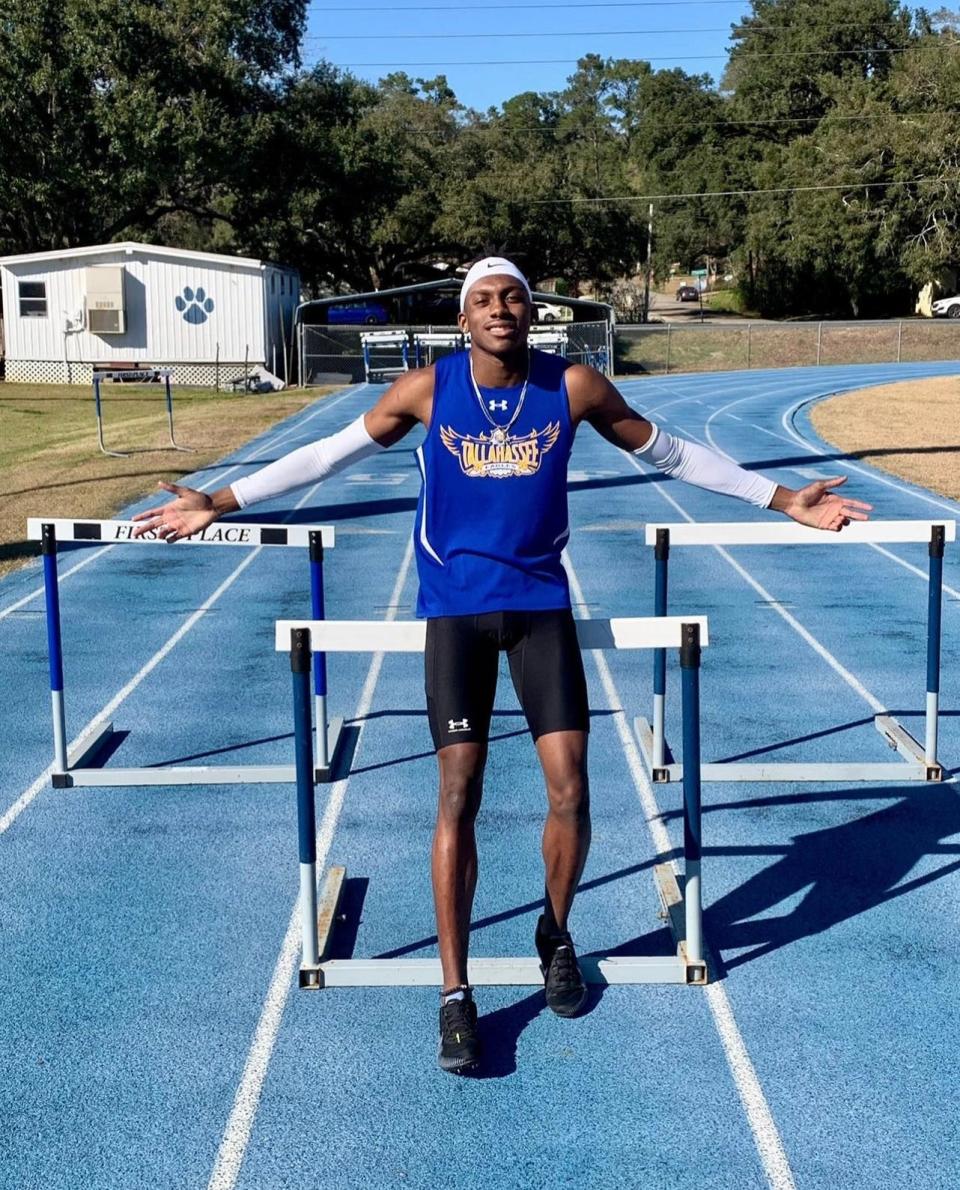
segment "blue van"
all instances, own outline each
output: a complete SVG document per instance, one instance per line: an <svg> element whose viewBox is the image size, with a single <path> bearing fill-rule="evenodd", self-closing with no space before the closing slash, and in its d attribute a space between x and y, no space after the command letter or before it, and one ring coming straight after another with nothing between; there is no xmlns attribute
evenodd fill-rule
<svg viewBox="0 0 960 1190"><path fill-rule="evenodd" d="M333 304L327 307L327 324L370 325L383 325L389 322L389 312L383 304L370 300L357 300Z"/></svg>

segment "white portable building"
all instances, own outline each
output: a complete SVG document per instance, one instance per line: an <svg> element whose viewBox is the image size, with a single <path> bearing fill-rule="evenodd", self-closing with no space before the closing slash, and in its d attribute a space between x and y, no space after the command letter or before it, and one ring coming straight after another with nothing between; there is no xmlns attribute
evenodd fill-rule
<svg viewBox="0 0 960 1190"><path fill-rule="evenodd" d="M260 366L286 380L288 360L294 360L293 329L299 298L299 275L294 269L258 260L130 242L0 257L0 291L3 303L7 380L44 383L89 383L96 368L171 367L175 382L205 385L227 382Z"/></svg>

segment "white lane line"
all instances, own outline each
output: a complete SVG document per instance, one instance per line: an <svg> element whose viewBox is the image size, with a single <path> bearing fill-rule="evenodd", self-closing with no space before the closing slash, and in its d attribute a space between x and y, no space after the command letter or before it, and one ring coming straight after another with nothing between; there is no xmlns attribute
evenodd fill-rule
<svg viewBox="0 0 960 1190"><path fill-rule="evenodd" d="M303 425L348 397L357 395L367 386L363 385L351 392L346 393L330 402L324 404L290 427L257 448L244 463L227 465L223 464L212 464L211 467L220 473L195 486L196 490L204 491L215 483L220 485L226 476L248 464L286 438L298 433ZM75 565L61 573L57 579L60 583L106 553L117 547L109 545L91 553ZM0 621L30 602L44 594L44 589L41 585L14 603L0 611ZM226 465L226 470L219 470Z"/></svg>
<svg viewBox="0 0 960 1190"><path fill-rule="evenodd" d="M106 720L183 638L262 551L264 547L258 546L232 571L201 607L197 609L117 694L91 719L68 746L68 752L77 746L80 740L97 724ZM14 802L0 818L0 836L4 833L47 785L54 767L52 763ZM291 516L310 498L320 485L315 483L304 495L285 520Z"/></svg>
<svg viewBox="0 0 960 1190"><path fill-rule="evenodd" d="M181 626L164 645L102 709L81 731L68 747L68 752L73 749L94 724L107 719L113 712L140 683L169 653L194 625L211 607L261 551L262 547L256 547L203 604ZM0 819L0 835L5 832L47 784L53 769L52 764L11 806Z"/></svg>
<svg viewBox="0 0 960 1190"><path fill-rule="evenodd" d="M878 713L884 713L887 708L848 670L805 627L742 566L721 546L715 545L709 548L715 549L733 569L759 594L844 681ZM695 519L668 493L662 490L663 485L654 485L659 495L673 506L687 522L696 523ZM627 452L626 457L638 471L645 474L644 468Z"/></svg>
<svg viewBox="0 0 960 1190"><path fill-rule="evenodd" d="M929 575L925 572L875 543L868 543L872 549L921 578L925 582L929 582ZM789 438L751 422L752 427L790 445L800 444L809 451L822 456L822 452L813 447L794 431L794 438ZM711 424L714 419L727 412L729 405L715 411L707 420L705 431L710 445L720 453L724 454L733 461L738 462L732 456L721 450L715 439L711 430ZM789 468L807 478L821 479L831 477L811 468L793 467ZM883 480L904 494L910 494L909 489L894 481ZM762 392L742 399L732 403L737 404L771 394L767 392ZM960 599L960 593L944 583L943 590L952 597ZM877 478L873 471L857 469L872 478ZM955 515L958 510L947 505L939 504L940 507L947 507ZM811 399L807 396L801 404ZM794 410L800 407L796 404Z"/></svg>
<svg viewBox="0 0 960 1190"><path fill-rule="evenodd" d="M708 1005L723 1048L726 1059L752 1132L756 1148L771 1187L775 1190L795 1190L795 1181L780 1134L739 1028L723 984L711 982L705 989ZM657 852L662 855L672 851L672 844L651 784L648 780L619 694L606 659L601 651L593 649L592 654L640 802ZM565 563L575 601L581 606L583 618L590 618L583 591L568 554ZM678 865L672 861L675 872Z"/></svg>
<svg viewBox="0 0 960 1190"><path fill-rule="evenodd" d="M902 494L948 511L955 517L957 514L957 506L936 499L894 480L887 478L876 469L869 469L846 460L841 460L844 470L853 470L889 487L893 488ZM817 397L808 396L795 404L784 413L781 419L781 425L790 436L788 440L797 444L810 453L822 455L822 449L815 447L799 434L792 424L792 418L801 407ZM822 394L826 397L835 394Z"/></svg>
<svg viewBox="0 0 960 1190"><path fill-rule="evenodd" d="M215 1164L208 1183L208 1190L233 1190L250 1140L268 1068L299 959L300 941L300 921L299 904L295 902L287 927L228 1120L219 1147ZM348 775L333 786L317 836L317 866L320 871L324 866L344 800L349 780ZM370 712L384 657L383 652L374 654L353 719L361 720ZM389 602L386 622L395 619L413 555L413 541L411 536Z"/></svg>
<svg viewBox="0 0 960 1190"><path fill-rule="evenodd" d="M929 583L929 574L898 556L889 550L875 543L870 543L875 550L903 568L913 573L922 579L925 583ZM942 590L947 594L956 599L960 600L960 592L944 582Z"/></svg>
<svg viewBox="0 0 960 1190"><path fill-rule="evenodd" d="M58 576L58 584L63 582L67 578L114 548L113 544L96 550L89 554L81 561ZM14 603L0 611L0 621L36 598L44 594L44 588L41 586Z"/></svg>

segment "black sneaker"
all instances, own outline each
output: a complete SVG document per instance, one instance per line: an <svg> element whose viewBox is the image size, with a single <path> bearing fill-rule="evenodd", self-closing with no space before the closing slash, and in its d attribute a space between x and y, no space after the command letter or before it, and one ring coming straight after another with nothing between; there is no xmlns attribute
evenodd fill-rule
<svg viewBox="0 0 960 1190"><path fill-rule="evenodd" d="M464 989L464 998L448 1000L440 1006L440 1036L438 1052L438 1061L441 1069L449 1072L460 1073L476 1065L479 1060L480 1046L477 1028L477 1009L469 989Z"/></svg>
<svg viewBox="0 0 960 1190"><path fill-rule="evenodd" d="M540 968L545 980L545 993L547 1006L556 1014L562 1017L576 1016L587 998L588 990L579 967L571 937L567 932L554 936L547 935L543 930L544 917L538 920L535 942L540 959Z"/></svg>

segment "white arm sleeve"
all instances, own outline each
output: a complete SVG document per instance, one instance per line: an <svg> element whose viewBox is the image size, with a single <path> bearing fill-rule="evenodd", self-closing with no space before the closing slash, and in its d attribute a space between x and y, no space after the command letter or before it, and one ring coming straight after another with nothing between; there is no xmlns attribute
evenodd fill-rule
<svg viewBox="0 0 960 1190"><path fill-rule="evenodd" d="M359 460L386 449L368 434L362 416L339 432L293 451L282 458L231 484L231 489L241 509L251 504L266 500L302 486L320 481Z"/></svg>
<svg viewBox="0 0 960 1190"><path fill-rule="evenodd" d="M726 495L735 497L763 508L769 507L778 485L773 481L743 468L711 450L675 437L654 424L650 440L633 454L651 463L660 471L677 479Z"/></svg>

